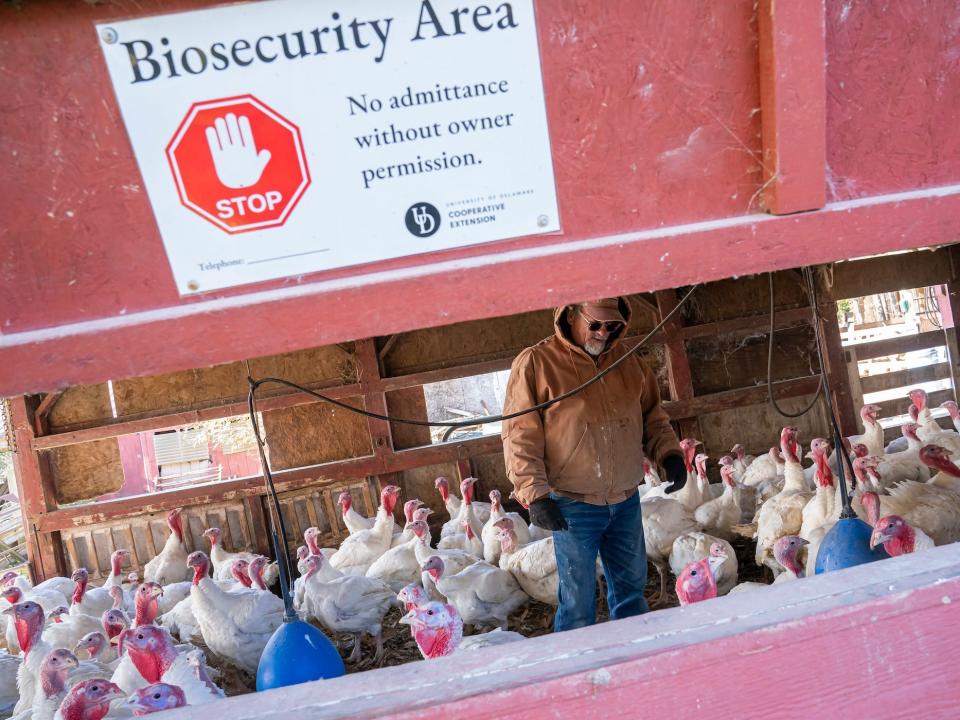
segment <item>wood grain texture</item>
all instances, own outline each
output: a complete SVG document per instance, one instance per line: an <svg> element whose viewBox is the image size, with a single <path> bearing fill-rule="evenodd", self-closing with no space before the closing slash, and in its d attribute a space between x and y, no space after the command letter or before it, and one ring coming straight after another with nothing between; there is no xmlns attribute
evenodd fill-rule
<svg viewBox="0 0 960 720"><path fill-rule="evenodd" d="M958 60L956 52L960 22L960 8L954 0L930 0L924 4L839 2L832 0L826 3L827 83L827 174L828 200L833 201L912 188L932 187L960 179L960 124L950 120L960 103L960 84L955 82Z"/></svg>
<svg viewBox="0 0 960 720"><path fill-rule="evenodd" d="M761 0L758 4L759 70L763 148L763 196L765 209L777 215L821 208L825 201L826 98L825 75L827 62L824 35L824 0L810 0L800 3Z"/></svg>
<svg viewBox="0 0 960 720"><path fill-rule="evenodd" d="M953 241L960 235L960 200L940 197L823 212L774 224L752 215L762 182L756 18L753 2L658 2L539 0L536 5L547 106L563 230L558 236L517 239L284 280L182 300L177 296L96 42L92 22L117 16L116 5L53 1L0 7L0 65L22 69L9 75L3 142L11 158L4 175L6 265L2 326L0 396L168 372L464 321L533 311L592 296L646 291L709 279ZM957 181L960 131L946 119L959 91L949 81L953 60L950 36L958 10L950 0L938 0L923 9L831 3L827 10L828 88L828 182L832 199L848 199ZM200 6L198 0L146 0L119 13L137 16ZM687 228L685 223L743 218L737 227ZM39 62L54 41L63 63Z"/></svg>

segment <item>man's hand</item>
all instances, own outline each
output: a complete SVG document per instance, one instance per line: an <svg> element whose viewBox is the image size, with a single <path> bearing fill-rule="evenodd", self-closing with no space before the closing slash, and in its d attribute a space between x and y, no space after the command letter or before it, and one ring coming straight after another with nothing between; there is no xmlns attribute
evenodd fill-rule
<svg viewBox="0 0 960 720"><path fill-rule="evenodd" d="M564 518L556 501L549 497L544 497L535 501L530 505L529 510L530 518L532 523L546 530L557 531L567 530L568 526Z"/></svg>
<svg viewBox="0 0 960 720"><path fill-rule="evenodd" d="M684 487L687 479L687 473L684 461L679 455L669 455L664 459L662 463L667 475L667 481L673 483L664 493L671 494L678 491Z"/></svg>

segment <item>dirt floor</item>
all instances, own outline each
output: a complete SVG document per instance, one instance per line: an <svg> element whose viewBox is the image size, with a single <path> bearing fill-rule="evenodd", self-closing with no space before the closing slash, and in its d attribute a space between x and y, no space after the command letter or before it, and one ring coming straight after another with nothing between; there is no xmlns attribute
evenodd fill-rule
<svg viewBox="0 0 960 720"><path fill-rule="evenodd" d="M409 627L398 622L403 613L398 609L392 609L384 619L383 630L385 654L382 662L376 665L373 660L375 648L372 638L364 638L362 659L358 664L347 664L347 672L352 673L423 660L410 632ZM522 634L527 637L535 637L552 632L554 607L538 602L531 602L524 610L514 615L510 620L508 629ZM208 662L222 673L218 682L228 695L246 694L255 690L255 678L208 653ZM769 571L757 567L754 562L754 546L752 541L739 538L732 542L737 555L739 566L739 581L771 582L773 578L766 575ZM597 622L605 622L610 618L602 580L598 587ZM656 569L649 565L646 592L648 599L659 590L659 581ZM673 579L671 575L668 579L668 602L650 609L655 610L678 606ZM346 639L339 651L345 662L351 650L350 641ZM473 634L468 627L465 635Z"/></svg>

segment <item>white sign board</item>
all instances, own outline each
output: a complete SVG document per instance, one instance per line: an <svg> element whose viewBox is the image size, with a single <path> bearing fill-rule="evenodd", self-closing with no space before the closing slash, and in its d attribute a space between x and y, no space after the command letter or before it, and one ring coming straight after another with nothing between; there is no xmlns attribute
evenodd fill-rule
<svg viewBox="0 0 960 720"><path fill-rule="evenodd" d="M459 0L365 0L361 2L278 0L101 24L96 27L123 116L180 293L185 294L513 237L560 230L532 0L469 4Z"/></svg>

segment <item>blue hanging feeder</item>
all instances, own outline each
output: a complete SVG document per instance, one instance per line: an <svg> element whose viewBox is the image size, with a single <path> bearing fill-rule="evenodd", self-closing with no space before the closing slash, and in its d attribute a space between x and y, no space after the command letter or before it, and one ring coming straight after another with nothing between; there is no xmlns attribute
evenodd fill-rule
<svg viewBox="0 0 960 720"><path fill-rule="evenodd" d="M821 574L883 559L888 556L881 546L870 550L870 540L872 529L869 524L856 517L840 518L822 540L816 559L815 574Z"/></svg>
<svg viewBox="0 0 960 720"><path fill-rule="evenodd" d="M257 672L256 687L258 691L340 676L345 673L345 667L339 654L327 637L315 627L301 620L296 619L291 621L284 621L267 643L261 656Z"/></svg>
<svg viewBox="0 0 960 720"><path fill-rule="evenodd" d="M256 690L261 691L321 679L337 677L345 674L345 667L339 653L329 639L315 627L299 619L294 609L290 588L290 568L287 547L287 536L280 506L265 453L265 444L262 438L255 411L255 392L260 383L249 378L248 406L261 461L261 465L271 498L273 511L270 516L272 542L279 569L281 593L285 608L283 622L267 643L261 655L257 671Z"/></svg>

